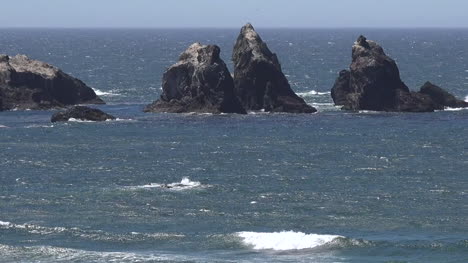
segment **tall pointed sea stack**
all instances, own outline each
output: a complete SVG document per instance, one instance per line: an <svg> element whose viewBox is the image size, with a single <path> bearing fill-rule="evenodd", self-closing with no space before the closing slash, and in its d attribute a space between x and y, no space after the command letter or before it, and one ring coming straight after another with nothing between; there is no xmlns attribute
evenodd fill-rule
<svg viewBox="0 0 468 263"><path fill-rule="evenodd" d="M162 112L181 113L188 112L211 113L236 113L245 114L246 112L237 98L234 93L234 86L232 77L225 64L220 57L220 47L213 45L202 45L199 43L194 43L186 51L182 53L177 63L172 66L164 73L162 85L163 91L160 99L149 105L145 108L144 112Z"/></svg>
<svg viewBox="0 0 468 263"><path fill-rule="evenodd" d="M431 112L435 110L440 110L453 105L463 107L464 101L456 100L452 95L438 87L428 83L422 88L420 92L411 92L401 79L399 70L394 60L386 55L382 47L373 41L367 40L364 36L360 36L352 47L352 62L349 70L341 71L339 76L336 81L331 93L333 99L336 105L343 105L343 109L350 110L396 111L407 112Z"/></svg>
<svg viewBox="0 0 468 263"><path fill-rule="evenodd" d="M93 90L81 81L67 74L55 67L40 61L30 59L23 55L19 55L12 57L5 55L0 55L0 110L23 109L47 109L64 107L69 105L84 104L104 104L104 102L97 96Z"/></svg>
<svg viewBox="0 0 468 263"><path fill-rule="evenodd" d="M235 93L243 105L248 110L258 110L265 109L265 111L274 112L305 113L311 113L316 112L316 109L310 106L301 98L294 93L282 71L281 66L276 55L270 51L266 44L262 40L251 24L247 24L242 28L235 45L232 57L235 69L234 78Z"/></svg>

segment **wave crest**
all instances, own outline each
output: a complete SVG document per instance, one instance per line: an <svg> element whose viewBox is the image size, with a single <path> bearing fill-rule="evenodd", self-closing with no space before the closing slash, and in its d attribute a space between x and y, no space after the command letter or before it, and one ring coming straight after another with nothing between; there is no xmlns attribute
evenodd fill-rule
<svg viewBox="0 0 468 263"><path fill-rule="evenodd" d="M340 238L344 238L343 236L333 235L306 234L301 232L287 231L280 232L267 233L255 232L238 232L237 234L245 245L253 247L256 250L274 250L278 251L311 249L314 248L329 244Z"/></svg>
<svg viewBox="0 0 468 263"><path fill-rule="evenodd" d="M319 96L328 95L332 92L320 92L313 90L310 91L297 93L298 96L304 97L308 97Z"/></svg>
<svg viewBox="0 0 468 263"><path fill-rule="evenodd" d="M190 189L207 187L210 185L204 185L200 182L196 181L192 181L187 177L183 177L181 181L173 183L167 184L153 183L145 185L130 187L131 188L143 189L148 188L163 188L177 191L184 190L190 190Z"/></svg>

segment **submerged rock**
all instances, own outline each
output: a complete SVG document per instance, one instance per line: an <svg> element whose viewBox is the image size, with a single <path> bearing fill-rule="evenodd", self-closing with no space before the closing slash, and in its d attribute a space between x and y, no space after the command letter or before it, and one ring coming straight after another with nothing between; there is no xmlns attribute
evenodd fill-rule
<svg viewBox="0 0 468 263"><path fill-rule="evenodd" d="M224 62L220 57L220 47L213 45L202 45L199 43L195 43L188 48L180 57L178 62L172 66L164 73L162 86L163 90L160 99L149 105L143 110L146 112L166 112L179 113L188 112L211 113L236 113L245 114L246 112L237 98L234 93L234 86L232 77Z"/></svg>
<svg viewBox="0 0 468 263"><path fill-rule="evenodd" d="M235 69L234 74L234 79L235 93L243 105L248 110L258 110L265 109L265 111L274 112L307 113L311 113L316 112L316 109L310 106L292 90L282 70L276 54L272 53L254 29L251 24L247 24L242 28L235 45L232 57Z"/></svg>
<svg viewBox="0 0 468 263"><path fill-rule="evenodd" d="M349 71L342 71L336 82L332 90L332 97L336 105L343 105L343 109L350 110L396 111L409 112L430 112L441 109L449 102L454 103L454 97L447 92L433 87L426 87L419 92L411 92L401 79L399 70L394 60L386 55L382 47L373 41L367 40L364 36L360 36L355 43L352 49L352 62ZM461 102L457 102L459 106Z"/></svg>
<svg viewBox="0 0 468 263"><path fill-rule="evenodd" d="M83 106L74 106L65 111L58 112L54 114L51 119L51 122L65 122L71 119L86 121L98 121L115 120L115 117L104 112L98 109L95 109Z"/></svg>
<svg viewBox="0 0 468 263"><path fill-rule="evenodd" d="M65 73L59 69L46 63L30 59L23 55L19 55L12 57L4 55L0 55L0 110L22 109L47 109L64 107L69 105L82 104L104 104L104 101L99 98L92 89L81 81Z"/></svg>

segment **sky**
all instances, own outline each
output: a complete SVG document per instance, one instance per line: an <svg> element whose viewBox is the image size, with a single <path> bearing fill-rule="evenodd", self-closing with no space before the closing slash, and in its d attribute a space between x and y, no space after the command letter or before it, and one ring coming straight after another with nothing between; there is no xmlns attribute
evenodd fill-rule
<svg viewBox="0 0 468 263"><path fill-rule="evenodd" d="M388 27L392 28L409 27L468 27L468 0L0 0L1 13L0 18L0 27L31 27L84 28L96 27L127 28L237 28L250 21L255 27L272 28L282 27L291 28L324 28L363 27Z"/></svg>

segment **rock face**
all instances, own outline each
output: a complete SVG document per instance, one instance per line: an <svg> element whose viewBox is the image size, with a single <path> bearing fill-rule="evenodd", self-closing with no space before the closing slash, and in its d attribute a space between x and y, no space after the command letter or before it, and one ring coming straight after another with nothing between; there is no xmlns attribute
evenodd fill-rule
<svg viewBox="0 0 468 263"><path fill-rule="evenodd" d="M203 45L196 43L188 48L180 57L178 62L167 70L164 74L162 87L163 91L160 99L149 105L145 108L144 112L166 112L179 113L188 112L211 113L234 113L245 114L246 112L235 95L232 76L220 56L220 47L213 45Z"/></svg>
<svg viewBox="0 0 468 263"><path fill-rule="evenodd" d="M115 117L97 109L93 109L88 107L82 106L75 106L65 111L58 112L52 115L51 122L64 122L68 121L73 118L73 119L85 121L98 121L115 120Z"/></svg>
<svg viewBox="0 0 468 263"><path fill-rule="evenodd" d="M463 100L458 99L454 96L443 89L435 85L430 82L426 82L421 88L419 93L428 95L433 101L437 106L439 108L449 107L452 108L463 108L468 107L468 103Z"/></svg>
<svg viewBox="0 0 468 263"><path fill-rule="evenodd" d="M93 90L81 81L65 73L59 69L43 62L32 60L23 55L19 55L12 57L4 55L0 55L0 110L23 109L47 109L64 107L68 105L83 104L104 104L104 102L97 96Z"/></svg>
<svg viewBox="0 0 468 263"><path fill-rule="evenodd" d="M306 104L304 100L295 94L282 71L281 66L276 55L270 51L266 44L264 43L251 24L247 24L242 28L235 45L232 58L235 66L234 79L235 93L243 105L246 109L255 111L263 109L270 112L309 113L316 112L316 109Z"/></svg>
<svg viewBox="0 0 468 263"><path fill-rule="evenodd" d="M440 110L449 104L460 105L462 101L457 100L449 93L431 84L426 84L420 92L411 92L401 79L399 70L394 60L387 56L382 48L376 43L360 36L355 43L352 49L352 62L349 71L345 70L341 72L332 90L332 97L336 105L343 105L343 109L350 110L396 111L409 112L431 112L435 110Z"/></svg>

